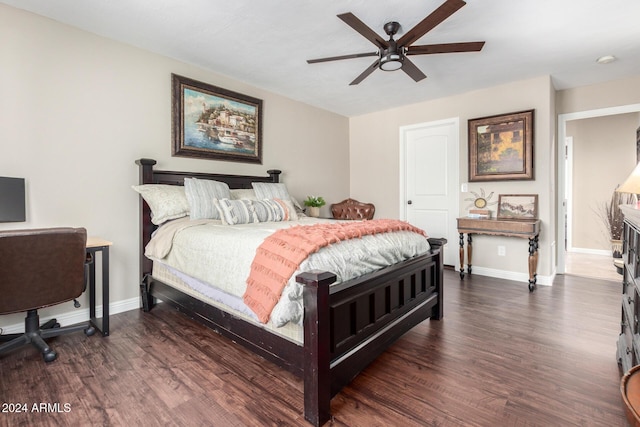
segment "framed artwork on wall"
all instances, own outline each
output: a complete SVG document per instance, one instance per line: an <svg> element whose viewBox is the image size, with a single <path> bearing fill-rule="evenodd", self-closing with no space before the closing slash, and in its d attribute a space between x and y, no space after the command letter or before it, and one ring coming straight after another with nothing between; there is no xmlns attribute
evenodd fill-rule
<svg viewBox="0 0 640 427"><path fill-rule="evenodd" d="M469 176L469 181L534 180L533 146L534 138L534 110L518 112L468 120Z"/></svg>
<svg viewBox="0 0 640 427"><path fill-rule="evenodd" d="M262 164L262 100L180 76L172 74L172 132L173 138L172 155Z"/></svg>
<svg viewBox="0 0 640 427"><path fill-rule="evenodd" d="M526 220L532 220L537 219L538 194L515 194L503 195L499 195L497 219Z"/></svg>

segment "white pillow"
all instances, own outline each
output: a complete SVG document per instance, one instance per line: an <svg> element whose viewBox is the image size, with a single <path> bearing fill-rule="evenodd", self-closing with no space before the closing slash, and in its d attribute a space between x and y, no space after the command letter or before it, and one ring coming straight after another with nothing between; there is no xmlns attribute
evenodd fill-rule
<svg viewBox="0 0 640 427"><path fill-rule="evenodd" d="M239 200L243 199L250 200L257 200L254 189L231 189L230 191L231 197L229 197L233 200Z"/></svg>
<svg viewBox="0 0 640 427"><path fill-rule="evenodd" d="M153 224L160 225L168 220L180 218L189 215L189 205L185 193L185 189L183 186L159 184L145 184L143 185L132 186L132 189L139 193L150 207L151 211L151 220Z"/></svg>
<svg viewBox="0 0 640 427"><path fill-rule="evenodd" d="M274 199L276 198L286 200L291 200L291 198L286 187L285 183L271 183L253 182L252 186L255 192L256 199L260 200L267 199Z"/></svg>
<svg viewBox="0 0 640 427"><path fill-rule="evenodd" d="M304 210L296 199L290 195L285 184L283 183L271 183L253 182L252 186L255 192L256 199L260 200L267 199L279 199L292 202L294 209L299 214L304 212Z"/></svg>
<svg viewBox="0 0 640 427"><path fill-rule="evenodd" d="M220 219L220 215L213 202L213 199L226 199L230 198L230 193L228 185L222 182L211 180L192 178L186 178L184 179L186 197L188 201L190 209L190 219Z"/></svg>

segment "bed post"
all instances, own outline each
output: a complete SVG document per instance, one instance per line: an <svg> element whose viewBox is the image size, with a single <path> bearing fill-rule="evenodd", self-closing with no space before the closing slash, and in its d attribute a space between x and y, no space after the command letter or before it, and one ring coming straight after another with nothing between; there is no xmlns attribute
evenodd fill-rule
<svg viewBox="0 0 640 427"><path fill-rule="evenodd" d="M437 303L433 308L431 318L435 320L440 320L443 316L443 308L444 304L443 295L443 275L444 265L443 260L444 256L443 252L445 243L447 245L447 239L443 238L429 238L429 243L432 249L432 251L437 252L437 268L436 275L438 276L436 282L438 284L437 295Z"/></svg>
<svg viewBox="0 0 640 427"><path fill-rule="evenodd" d="M331 384L330 371L330 348L329 285L336 281L336 275L329 272L312 271L299 274L296 278L297 282L304 285L303 299L304 303L304 413L305 419L317 427L321 426L330 419Z"/></svg>
<svg viewBox="0 0 640 427"><path fill-rule="evenodd" d="M271 169L267 171L273 183L279 183L279 177L281 173L281 170L275 169Z"/></svg>
<svg viewBox="0 0 640 427"><path fill-rule="evenodd" d="M153 230L153 225L150 220L150 207L144 201L142 197L139 197L140 209L140 250L140 274L142 279L140 284L141 290L142 306L145 311L149 311L152 304L152 298L148 293L146 277L151 274L152 268L152 261L144 256L145 248L149 241ZM141 158L135 162L139 167L139 185L153 183L153 167L157 162L152 159Z"/></svg>

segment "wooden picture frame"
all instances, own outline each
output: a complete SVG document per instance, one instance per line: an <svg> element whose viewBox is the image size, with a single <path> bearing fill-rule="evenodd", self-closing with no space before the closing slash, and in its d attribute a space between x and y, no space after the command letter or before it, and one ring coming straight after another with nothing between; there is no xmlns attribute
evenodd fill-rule
<svg viewBox="0 0 640 427"><path fill-rule="evenodd" d="M534 180L533 146L534 140L534 110L525 111L472 119L468 121L469 175L469 181Z"/></svg>
<svg viewBox="0 0 640 427"><path fill-rule="evenodd" d="M178 75L172 74L172 132L173 138L172 155L262 164L262 100L211 85Z"/></svg>
<svg viewBox="0 0 640 427"><path fill-rule="evenodd" d="M538 207L538 194L501 194L499 197L498 204L497 219L524 220L533 220L537 219Z"/></svg>

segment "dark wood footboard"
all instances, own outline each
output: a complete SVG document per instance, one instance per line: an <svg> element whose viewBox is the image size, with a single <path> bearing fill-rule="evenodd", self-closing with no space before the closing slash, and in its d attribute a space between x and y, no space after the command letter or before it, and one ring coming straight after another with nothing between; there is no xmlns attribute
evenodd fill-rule
<svg viewBox="0 0 640 427"><path fill-rule="evenodd" d="M439 319L443 316L442 291L443 265L440 246L447 240L439 239L433 241L430 253L338 285L328 286L336 279L332 274L324 272L306 272L297 276L297 281L305 285L304 294L305 317L304 322L305 337L304 349L305 418L316 426L324 424L330 417L330 399L403 334L427 318Z"/></svg>
<svg viewBox="0 0 640 427"><path fill-rule="evenodd" d="M336 279L333 273L313 271L299 274L296 279L304 285L304 346L299 345L182 292L152 276L151 263L144 255L144 249L155 227L151 222L149 207L141 200L140 228L141 236L140 264L142 280L141 285L142 306L145 311L151 310L156 297L191 317L304 379L304 414L306 419L317 427L330 419L330 400L361 371L402 335L416 325L428 318L439 319L443 317L443 258L441 248L446 239L428 239L432 249L425 254L350 281L330 286ZM280 170L269 171L269 176L260 177L179 172L154 170L155 160L141 159L136 162L140 167L140 184L159 184L182 185L184 178L192 176L204 179L213 179L225 182L232 188L251 188L251 182L278 182Z"/></svg>

